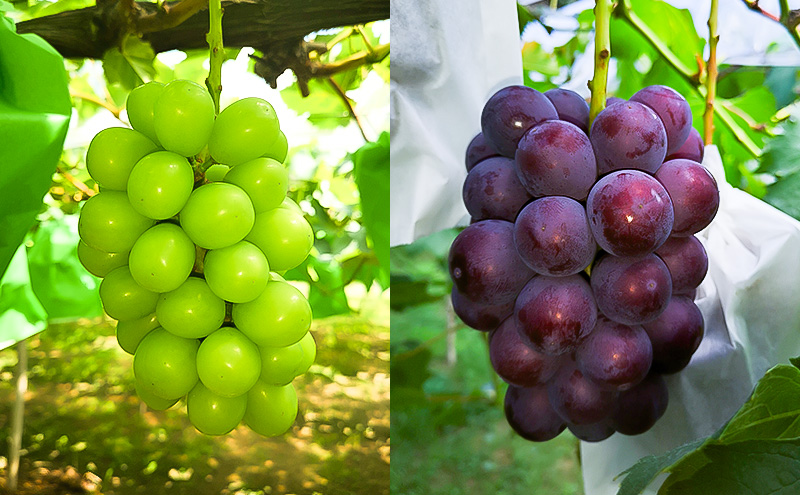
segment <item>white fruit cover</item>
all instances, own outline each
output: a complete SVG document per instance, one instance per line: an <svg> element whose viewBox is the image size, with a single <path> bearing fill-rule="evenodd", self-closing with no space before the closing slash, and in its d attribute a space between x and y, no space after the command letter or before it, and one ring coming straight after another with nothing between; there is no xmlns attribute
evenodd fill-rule
<svg viewBox="0 0 800 495"><path fill-rule="evenodd" d="M687 369L667 377L670 399L666 413L648 433L632 437L616 434L601 443L581 443L584 488L587 495L615 495L621 479L613 479L645 455L660 454L689 441L711 434L731 417L749 396L757 380L771 367L800 353L800 223L773 207L726 183L717 147L708 146L703 164L713 172L720 189L720 210L711 225L698 235L706 248L710 259L708 275L698 290L696 302L705 315L706 335ZM391 178L391 245L407 243L442 229L469 222L460 195L465 175L464 154L470 139L479 131L481 106L496 89L520 82L519 40L516 36L516 4L511 0L496 1L476 0L459 2L457 7L444 0L393 0L391 4L393 53L391 95L392 111Z"/></svg>

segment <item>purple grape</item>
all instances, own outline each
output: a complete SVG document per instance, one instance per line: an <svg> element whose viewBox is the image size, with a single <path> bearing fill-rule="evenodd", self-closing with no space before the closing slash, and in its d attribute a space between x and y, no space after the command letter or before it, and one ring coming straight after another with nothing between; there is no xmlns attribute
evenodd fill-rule
<svg viewBox="0 0 800 495"><path fill-rule="evenodd" d="M582 96L575 92L570 90L558 88L553 88L544 93L554 106L558 114L559 119L573 124L580 128L584 133L588 134L590 110L589 106Z"/></svg>
<svg viewBox="0 0 800 495"><path fill-rule="evenodd" d="M659 248L655 252L665 263L670 273L672 281L673 294L681 294L688 295L700 285L708 271L708 258L702 243L694 236L686 237L671 237Z"/></svg>
<svg viewBox="0 0 800 495"><path fill-rule="evenodd" d="M646 105L656 113L663 123L667 137L667 154L677 151L687 139L692 128L692 116L690 106L684 97L674 89L661 85L651 85L640 90L629 99Z"/></svg>
<svg viewBox="0 0 800 495"><path fill-rule="evenodd" d="M516 153L516 169L522 183L533 196L563 195L579 200L585 199L597 177L597 168L591 143L585 133L575 125L561 120L552 120L540 124L534 127L521 138Z"/></svg>
<svg viewBox="0 0 800 495"><path fill-rule="evenodd" d="M704 145L703 140L699 132L692 127L686 140L679 149L667 155L665 161L676 159L686 159L701 163L704 155Z"/></svg>
<svg viewBox="0 0 800 495"><path fill-rule="evenodd" d="M572 351L591 331L597 321L597 308L589 285L579 274L558 278L543 276L536 276L524 287L517 298L514 312L523 341L529 342L535 350L552 355L559 355Z"/></svg>
<svg viewBox="0 0 800 495"><path fill-rule="evenodd" d="M626 390L643 380L650 368L653 358L653 349L647 334L641 326L630 326L614 322L601 316L592 332L579 346L575 356L578 367L587 378L604 389Z"/></svg>
<svg viewBox="0 0 800 495"><path fill-rule="evenodd" d="M602 249L618 256L640 256L651 252L665 242L673 228L674 215L672 203L666 189L652 176L637 170L625 170L613 172L599 180L590 192L587 201L587 213L593 235Z"/></svg>
<svg viewBox="0 0 800 495"><path fill-rule="evenodd" d="M654 372L669 374L678 372L687 366L692 356L700 344L704 333L704 321L702 313L692 300L684 296L677 296L672 298L665 311L656 320L642 325L651 339L653 350L653 364L652 368Z"/></svg>
<svg viewBox="0 0 800 495"><path fill-rule="evenodd" d="M688 236L698 232L710 224L717 212L719 205L719 193L715 179L708 170L699 163L684 159L676 159L664 163L655 175L669 194L674 208L674 224L672 230L672 236Z"/></svg>
<svg viewBox="0 0 800 495"><path fill-rule="evenodd" d="M513 314L514 303L513 299L506 303L495 305L487 305L472 301L461 294L454 285L451 294L451 299L454 311L464 323L474 329L482 331L490 331L496 329L500 324L504 320Z"/></svg>
<svg viewBox="0 0 800 495"><path fill-rule="evenodd" d="M550 405L546 388L542 386L528 388L518 387L511 385L506 392L504 403L505 416L509 424L516 433L527 440L542 442L555 438L566 428L566 424Z"/></svg>
<svg viewBox="0 0 800 495"><path fill-rule="evenodd" d="M626 435L637 435L648 431L665 412L668 404L668 391L666 383L661 375L652 373L636 386L626 391L620 392L617 399L615 410L610 419L611 426L617 431Z"/></svg>
<svg viewBox="0 0 800 495"><path fill-rule="evenodd" d="M577 425L586 425L600 422L607 418L612 413L617 392L603 390L583 375L572 361L564 365L551 380L547 386L547 395L553 408L560 417L569 423Z"/></svg>
<svg viewBox="0 0 800 495"><path fill-rule="evenodd" d="M599 442L608 438L613 435L615 431L606 420L601 422L592 424L582 425L567 424L567 427L574 436L582 441L591 442Z"/></svg>
<svg viewBox="0 0 800 495"><path fill-rule="evenodd" d="M564 276L578 273L585 269L593 260L597 247L589 225L584 207L573 199L562 196L550 196L535 200L523 208L515 221L514 235L517 251L524 262L537 273L552 276Z"/></svg>
<svg viewBox="0 0 800 495"><path fill-rule="evenodd" d="M613 104L622 103L626 102L627 100L617 97L613 96L606 98L606 107L613 105Z"/></svg>
<svg viewBox="0 0 800 495"><path fill-rule="evenodd" d="M534 274L518 256L513 238L513 224L502 220L485 220L470 225L457 236L450 249L448 260L450 276L458 290L468 299L487 305L504 304L514 299L524 285Z"/></svg>
<svg viewBox="0 0 800 495"><path fill-rule="evenodd" d="M482 132L487 143L502 155L510 158L514 157L519 140L531 127L546 120L554 120L558 118L556 109L547 97L534 89L523 86L511 86L498 90L487 102L482 111L481 120Z"/></svg>
<svg viewBox="0 0 800 495"><path fill-rule="evenodd" d="M628 325L637 325L656 319L666 308L672 293L672 284L670 274L664 262L653 253L640 258L625 258L605 255L593 267L591 273L591 285L599 311L611 320Z"/></svg>
<svg viewBox="0 0 800 495"><path fill-rule="evenodd" d="M515 318L508 318L495 330L490 335L489 340L490 358L493 368L502 379L510 384L522 387L529 387L544 383L552 377L558 369L561 362L560 358L539 353L524 343L519 334Z"/></svg>
<svg viewBox="0 0 800 495"><path fill-rule="evenodd" d="M514 160L503 157L492 157L486 159L474 167L468 174L463 186L463 198L465 206L473 218L480 219L499 219L513 222L521 208L532 198L521 183L516 173Z"/></svg>
<svg viewBox="0 0 800 495"><path fill-rule="evenodd" d="M466 168L468 172L476 165L485 159L499 155L485 140L482 133L478 133L470 142L467 148L465 159Z"/></svg>
<svg viewBox="0 0 800 495"><path fill-rule="evenodd" d="M590 139L594 149L597 161L598 173L602 175L614 170L627 169L637 169L653 173L658 169L666 156L667 136L663 124L654 111L641 103L628 101L611 105L599 113L593 122L590 133Z"/></svg>

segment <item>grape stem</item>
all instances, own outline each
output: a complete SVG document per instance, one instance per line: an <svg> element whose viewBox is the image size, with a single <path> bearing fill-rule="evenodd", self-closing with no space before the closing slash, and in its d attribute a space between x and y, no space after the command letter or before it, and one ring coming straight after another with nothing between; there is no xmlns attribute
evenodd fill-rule
<svg viewBox="0 0 800 495"><path fill-rule="evenodd" d="M370 140L367 136L361 121L354 108L349 98L339 84L334 79L329 77L327 81L342 100L350 115L356 123L361 133L363 138L366 142L370 142Z"/></svg>
<svg viewBox="0 0 800 495"><path fill-rule="evenodd" d="M711 0L710 14L708 19L709 35L709 55L707 65L705 110L703 118L704 122L704 141L705 145L712 144L714 127L713 123L714 111L714 101L716 94L716 87L718 74L716 57L717 45L719 41L719 36L717 32L718 4L718 0Z"/></svg>
<svg viewBox="0 0 800 495"><path fill-rule="evenodd" d="M609 27L610 21L610 17L613 6L611 0L596 0L594 12L595 16L595 62L593 79L588 83L591 90L590 119L590 126L598 114L605 108L608 73L608 67L610 56L610 32Z"/></svg>
<svg viewBox="0 0 800 495"><path fill-rule="evenodd" d="M209 0L209 31L207 35L207 41L209 45L210 55L210 66L209 75L206 83L214 101L217 116L220 111L220 94L222 89L221 78L221 70L222 64L225 58L223 43L222 26L222 11L221 0Z"/></svg>
<svg viewBox="0 0 800 495"><path fill-rule="evenodd" d="M800 46L800 33L798 33L797 28L800 23L800 9L791 10L789 6L788 0L779 0L780 12L780 16L770 13L759 6L759 0L743 0L748 8L784 26L792 37L796 45Z"/></svg>

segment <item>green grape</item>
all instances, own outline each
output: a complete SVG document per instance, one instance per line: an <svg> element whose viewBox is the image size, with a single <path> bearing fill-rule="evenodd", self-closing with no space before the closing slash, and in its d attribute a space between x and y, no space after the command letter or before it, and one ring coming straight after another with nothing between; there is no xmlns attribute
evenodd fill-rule
<svg viewBox="0 0 800 495"><path fill-rule="evenodd" d="M187 396L187 409L189 420L198 431L208 435L224 435L233 430L243 418L247 404L247 395L243 394L236 397L224 397L212 392L199 381Z"/></svg>
<svg viewBox="0 0 800 495"><path fill-rule="evenodd" d="M221 112L215 121L211 135L208 142L210 154L216 161L233 167L261 156L269 150L278 137L280 131L278 119L272 106L267 102L261 99L251 97L240 100L230 105Z"/></svg>
<svg viewBox="0 0 800 495"><path fill-rule="evenodd" d="M174 399L164 399L151 393L145 389L139 380L135 380L135 390L140 399L151 409L160 411L167 410L178 402L178 398Z"/></svg>
<svg viewBox="0 0 800 495"><path fill-rule="evenodd" d="M132 127L149 138L154 142L159 143L154 127L154 107L156 101L164 91L164 84L159 82L151 81L132 90L127 99L126 105L128 117Z"/></svg>
<svg viewBox="0 0 800 495"><path fill-rule="evenodd" d="M307 332L299 343L303 350L303 359L297 370L297 376L304 374L310 369L311 365L315 362L316 356L316 344L311 332Z"/></svg>
<svg viewBox="0 0 800 495"><path fill-rule="evenodd" d="M175 80L165 86L162 93L155 102L153 115L155 132L161 145L166 149L187 157L195 155L201 151L207 143L214 125L215 107L211 96L204 87L192 81L184 80Z"/></svg>
<svg viewBox="0 0 800 495"><path fill-rule="evenodd" d="M218 164L214 164L209 167L205 172L205 178L210 182L219 182L223 181L226 175L231 168L226 165Z"/></svg>
<svg viewBox="0 0 800 495"><path fill-rule="evenodd" d="M269 148L263 155L265 157L274 159L281 163L285 162L288 152L288 141L283 131L280 131L278 136Z"/></svg>
<svg viewBox="0 0 800 495"><path fill-rule="evenodd" d="M129 174L138 160L150 153L157 150L158 146L144 135L134 130L126 128L109 128L99 132L91 141L86 158L87 169L92 178L105 190L125 191Z"/></svg>
<svg viewBox="0 0 800 495"><path fill-rule="evenodd" d="M242 241L234 245L219 249L211 250L206 254L204 262L204 275L209 286L216 295L225 300L236 303L251 301L264 291L269 277L269 266L266 258L260 250L249 242Z"/></svg>
<svg viewBox="0 0 800 495"><path fill-rule="evenodd" d="M110 317L122 321L139 319L154 312L158 298L158 294L142 287L134 280L127 266L122 266L111 271L102 281L99 288L99 295L105 311Z"/></svg>
<svg viewBox="0 0 800 495"><path fill-rule="evenodd" d="M79 260L88 272L98 277L103 278L112 270L128 263L128 252L118 253L108 253L91 247L82 241L79 241L77 248L77 253Z"/></svg>
<svg viewBox="0 0 800 495"><path fill-rule="evenodd" d="M193 191L180 215L180 224L195 244L206 249L217 249L232 245L244 239L253 227L255 214L251 200L241 188L235 185L221 182L214 182L202 186Z"/></svg>
<svg viewBox="0 0 800 495"><path fill-rule="evenodd" d="M290 198L286 196L279 207L280 208L288 209L293 211L302 216L304 213L300 206L294 201Z"/></svg>
<svg viewBox="0 0 800 495"><path fill-rule="evenodd" d="M219 328L224 321L226 310L224 301L212 292L205 280L198 278L190 277L179 287L173 291L161 294L157 303L156 312L163 328L178 336L186 338L203 338Z"/></svg>
<svg viewBox="0 0 800 495"><path fill-rule="evenodd" d="M80 238L89 246L95 249L109 253L122 253L129 252L141 234L154 225L155 221L140 214L131 206L126 193L117 191L105 191L93 196L86 202L81 210L78 227Z"/></svg>
<svg viewBox="0 0 800 495"><path fill-rule="evenodd" d="M263 292L254 300L246 303L233 305L232 316L234 324L255 343L260 346L283 347L291 345L301 340L310 327L312 316L310 305L301 292L287 282L271 281L267 285Z"/></svg>
<svg viewBox="0 0 800 495"><path fill-rule="evenodd" d="M313 231L310 225L303 216L284 208L276 208L257 215L252 229L245 239L253 243L263 251L267 258L273 271L288 270L297 266L303 262L308 255L313 245L314 240Z"/></svg>
<svg viewBox="0 0 800 495"><path fill-rule="evenodd" d="M192 191L194 183L194 174L191 166L185 157L168 151L160 151L149 154L138 161L132 170L128 181L127 192L130 203L139 213L152 219L163 220L177 215L186 203Z"/></svg>
<svg viewBox="0 0 800 495"><path fill-rule="evenodd" d="M248 400L247 407L243 420L255 432L265 436L276 436L288 431L296 419L298 411L298 402L296 392L292 384L281 386L270 385L259 380L249 391L247 395Z"/></svg>
<svg viewBox="0 0 800 495"><path fill-rule="evenodd" d="M197 353L197 372L202 383L215 394L225 397L235 397L246 393L257 382L261 369L260 354L256 345L237 329L228 327L224 327L214 332L204 339Z"/></svg>
<svg viewBox="0 0 800 495"><path fill-rule="evenodd" d="M164 399L177 399L187 394L196 384L198 380L197 363L197 356L200 343L195 339L185 339L174 335L161 328L157 328L144 337L136 351L133 362L134 375L141 384L144 391Z"/></svg>
<svg viewBox="0 0 800 495"><path fill-rule="evenodd" d="M180 227L170 223L162 223L153 227L140 236L132 248L129 258L129 264L130 272L135 280L143 287L154 292L167 292L175 290L186 281L194 266L196 251L193 243Z"/></svg>
<svg viewBox="0 0 800 495"><path fill-rule="evenodd" d="M269 158L258 158L239 165L229 171L223 180L241 187L248 195L252 201L256 213L276 208L282 203L288 191L288 171L278 162Z"/></svg>
<svg viewBox="0 0 800 495"><path fill-rule="evenodd" d="M261 357L261 371L260 380L268 384L275 385L285 385L289 383L298 375L297 371L303 361L304 355L304 351L300 342L284 347L276 347L260 346L259 349Z"/></svg>
<svg viewBox="0 0 800 495"><path fill-rule="evenodd" d="M276 272L270 272L269 281L275 281L286 282L285 278L280 274Z"/></svg>
<svg viewBox="0 0 800 495"><path fill-rule="evenodd" d="M155 313L141 318L130 320L118 321L116 329L116 336L119 346L127 353L133 355L142 339L150 332L160 326Z"/></svg>

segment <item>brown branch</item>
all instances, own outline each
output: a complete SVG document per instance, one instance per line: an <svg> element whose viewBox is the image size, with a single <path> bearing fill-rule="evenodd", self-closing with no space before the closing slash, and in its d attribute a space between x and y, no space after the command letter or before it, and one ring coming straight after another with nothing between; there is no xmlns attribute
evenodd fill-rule
<svg viewBox="0 0 800 495"><path fill-rule="evenodd" d="M191 17L202 10L208 7L208 0L181 0L179 3L171 5L163 4L162 8L152 13L147 13L140 15L136 21L135 26L140 34L151 33L160 31L178 26Z"/></svg>
<svg viewBox="0 0 800 495"><path fill-rule="evenodd" d="M57 166L57 173L63 177L75 187L79 190L84 194L89 197L93 196L96 192L81 181L68 172L64 170Z"/></svg>
<svg viewBox="0 0 800 495"><path fill-rule="evenodd" d="M336 81L331 78L328 78L327 81L333 88L336 93L337 93L344 103L350 115L356 123L365 141L369 142L370 140L365 133L364 128L349 98L341 87Z"/></svg>
<svg viewBox="0 0 800 495"><path fill-rule="evenodd" d="M769 12L764 10L763 8L759 6L759 0L743 0L749 9L754 11L767 17L776 22L781 22L780 17Z"/></svg>
<svg viewBox="0 0 800 495"><path fill-rule="evenodd" d="M322 78L327 78L339 73L348 71L360 66L379 63L389 55L390 49L390 44L383 44L374 48L372 52L366 51L355 54L345 59L326 64L312 64L311 71L313 77Z"/></svg>
<svg viewBox="0 0 800 495"><path fill-rule="evenodd" d="M762 15L782 25L790 34L798 47L800 47L800 35L796 29L800 23L800 9L790 10L788 0L780 0L780 16L773 14L763 9L759 4L759 0L742 0L749 9Z"/></svg>

